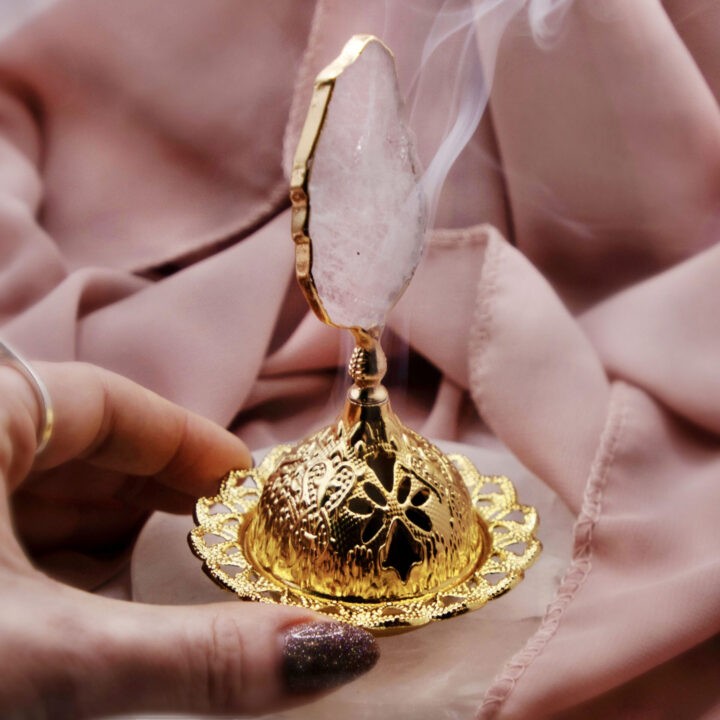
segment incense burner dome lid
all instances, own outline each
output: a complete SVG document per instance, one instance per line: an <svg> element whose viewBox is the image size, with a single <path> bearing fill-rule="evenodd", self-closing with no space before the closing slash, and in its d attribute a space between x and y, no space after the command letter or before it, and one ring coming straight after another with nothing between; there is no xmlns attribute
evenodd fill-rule
<svg viewBox="0 0 720 720"><path fill-rule="evenodd" d="M415 598L434 593L472 573L485 556L487 529L474 510L466 485L454 464L430 442L400 424L387 405L377 409L383 416L382 426L392 440L367 436L377 424L345 417L288 450L265 483L256 511L250 523L246 546L254 562L274 578L310 594L348 600L389 601Z"/></svg>

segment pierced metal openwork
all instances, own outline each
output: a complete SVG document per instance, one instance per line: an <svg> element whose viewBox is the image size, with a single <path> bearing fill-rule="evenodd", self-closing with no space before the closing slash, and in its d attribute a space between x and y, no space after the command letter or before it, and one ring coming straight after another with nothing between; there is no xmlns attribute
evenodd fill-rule
<svg viewBox="0 0 720 720"><path fill-rule="evenodd" d="M535 535L538 519L535 509L518 503L512 483L505 476L481 476L466 457L458 455L445 456L459 474L469 493L474 516L482 523L484 546L464 576L417 596L369 599L350 596L344 592L337 596L308 593L307 588L291 580L282 581L266 568L261 567L251 553L255 547L251 529L259 516L261 493L276 471L295 452L291 446L278 446L257 469L231 472L224 480L217 496L200 500L196 509L197 526L190 535L191 545L212 578L244 599L306 607L379 632L423 625L432 620L449 617L480 607L514 587L540 553L540 544ZM389 492L368 480L356 488L346 506L346 511L357 516L360 537L377 527L375 534L346 549L348 565L358 556L370 557L373 547L377 548L380 564L402 584L402 575L417 567L419 548L426 547L433 530L430 508L425 513L430 523L418 526L408 518L407 511L431 502L434 492L415 478L408 483L409 474L399 472L399 483ZM323 511L329 517L339 509L338 496L346 492L347 480L329 487L327 469L322 473L316 464L307 470L309 487L325 489ZM337 539L326 530L318 532L310 542L316 542L321 557ZM382 503L390 493L396 505L393 520L388 521ZM289 510L287 520L294 523L298 532L308 525L299 509L295 517ZM270 536L266 559L279 551L276 536ZM338 456L336 466L352 467ZM376 518L371 530L365 531L374 514ZM408 553L405 542L414 547Z"/></svg>

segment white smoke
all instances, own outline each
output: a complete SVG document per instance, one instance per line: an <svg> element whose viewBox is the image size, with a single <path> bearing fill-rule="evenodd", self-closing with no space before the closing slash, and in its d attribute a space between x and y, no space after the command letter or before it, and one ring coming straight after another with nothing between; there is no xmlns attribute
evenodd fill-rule
<svg viewBox="0 0 720 720"><path fill-rule="evenodd" d="M422 184L429 205L431 226L441 189L452 166L473 136L485 112L490 95L499 45L510 22L524 10L530 31L539 47L548 48L558 35L563 19L574 0L444 0L440 3L423 0L385 0L386 26L391 34L401 34L404 27L423 26L427 28L419 57L413 60L415 69L404 89L409 124L417 136L420 157L425 168ZM439 113L444 113L444 119L438 122Z"/></svg>

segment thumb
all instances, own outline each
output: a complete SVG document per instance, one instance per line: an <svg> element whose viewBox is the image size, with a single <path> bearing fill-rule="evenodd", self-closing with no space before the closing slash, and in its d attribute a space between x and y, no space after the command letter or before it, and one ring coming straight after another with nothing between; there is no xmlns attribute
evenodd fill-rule
<svg viewBox="0 0 720 720"><path fill-rule="evenodd" d="M60 623L52 623L65 629L65 642L60 642L57 672L66 675L49 690L54 706L47 711L50 718L78 718L138 712L227 713L260 713L313 699L317 694L347 682L370 669L378 659L378 647L371 633L349 625L324 621L304 609L234 602L188 607L171 607L134 604L70 591L82 599L82 606L68 607ZM65 689L59 698L57 687Z"/></svg>

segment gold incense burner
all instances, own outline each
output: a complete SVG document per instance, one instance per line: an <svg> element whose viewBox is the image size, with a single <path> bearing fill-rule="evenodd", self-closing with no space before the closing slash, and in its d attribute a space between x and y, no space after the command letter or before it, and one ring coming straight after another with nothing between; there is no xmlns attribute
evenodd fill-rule
<svg viewBox="0 0 720 720"><path fill-rule="evenodd" d="M540 552L535 509L519 504L508 478L482 476L463 456L447 456L427 440L403 425L394 413L382 382L387 364L379 341L385 314L404 291L419 259L425 228L424 208L411 137L402 123L392 55L375 37L357 35L347 44L340 57L317 77L312 103L296 154L291 183L292 233L296 249L296 275L310 305L323 322L352 332L356 345L348 367L353 383L338 421L298 443L276 447L255 470L230 472L216 497L199 499L190 543L212 578L245 599L303 606L379 632L415 626L479 607L513 587ZM371 171L358 148L400 178L381 200L392 207L380 226L397 244L392 246L379 236L376 215L354 210L355 194L376 193L363 174ZM313 217L316 196L328 204L334 192L350 192L350 210L340 218ZM354 117L354 103L361 97L374 98L381 109L367 108L369 119ZM340 129L332 154L322 148L327 127ZM352 214L354 234L332 234ZM336 144L350 136L355 144L345 156ZM337 173L348 172L349 190L338 188ZM348 71L367 55L364 71ZM348 79L340 89L337 81L346 74ZM379 137L367 133L380 127Z"/></svg>
<svg viewBox="0 0 720 720"><path fill-rule="evenodd" d="M364 405L348 399L342 419L335 425L324 429L282 454L278 465L263 483L263 491L246 536L246 551L254 563L285 584L307 590L327 598L380 601L409 599L446 588L471 574L488 549L486 525L473 510L467 489L457 468L437 448L401 424L386 401L376 405Z"/></svg>

